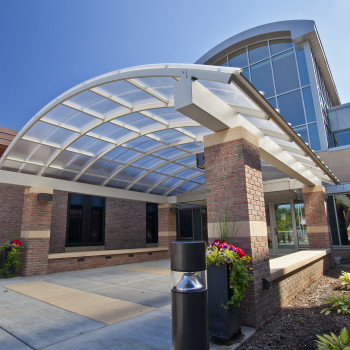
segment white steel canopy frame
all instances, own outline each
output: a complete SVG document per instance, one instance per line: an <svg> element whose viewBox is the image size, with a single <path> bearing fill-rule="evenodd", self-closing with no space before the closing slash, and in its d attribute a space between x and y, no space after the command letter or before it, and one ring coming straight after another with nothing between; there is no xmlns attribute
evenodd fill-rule
<svg viewBox="0 0 350 350"><path fill-rule="evenodd" d="M337 183L337 179L256 89L247 81L238 68L176 64L160 64L135 67L105 74L78 85L55 99L35 115L18 134L0 160L0 174L11 172L27 174L42 178L50 178L163 196L172 196L202 188L205 183L205 171L196 167L196 153L203 152L203 135L242 125L258 137L261 159L308 186L324 183Z"/></svg>

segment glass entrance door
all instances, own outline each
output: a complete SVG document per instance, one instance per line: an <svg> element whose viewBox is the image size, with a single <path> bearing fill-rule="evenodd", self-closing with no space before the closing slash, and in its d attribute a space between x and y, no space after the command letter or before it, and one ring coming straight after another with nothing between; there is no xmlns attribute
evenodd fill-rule
<svg viewBox="0 0 350 350"><path fill-rule="evenodd" d="M207 217L206 208L202 207L198 207L194 208L179 208L177 215L177 240L180 241L208 241L207 224Z"/></svg>
<svg viewBox="0 0 350 350"><path fill-rule="evenodd" d="M273 203L273 223L272 232L273 240L272 238L273 250L276 255L282 254L288 254L297 251L296 234L295 219L294 221L295 215L294 208L291 201L284 203Z"/></svg>
<svg viewBox="0 0 350 350"><path fill-rule="evenodd" d="M290 203L286 203L282 204L274 204L275 220L276 224L275 229L275 233L277 240L277 250L289 250L295 248L295 243L293 225L291 209Z"/></svg>
<svg viewBox="0 0 350 350"><path fill-rule="evenodd" d="M304 202L297 200L287 200L283 202L266 204L266 215L268 239L269 251L270 255L282 255L289 254L308 247L307 225L305 215Z"/></svg>

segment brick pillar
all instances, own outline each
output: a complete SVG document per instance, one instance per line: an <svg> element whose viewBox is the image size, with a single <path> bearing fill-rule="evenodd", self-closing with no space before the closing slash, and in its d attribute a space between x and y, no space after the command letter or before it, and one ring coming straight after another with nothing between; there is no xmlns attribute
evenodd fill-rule
<svg viewBox="0 0 350 350"><path fill-rule="evenodd" d="M28 276L42 274L47 274L48 268L48 260L50 235L51 215L52 201L38 200L38 193L53 194L52 190L43 188L31 187L25 189L21 234L21 239L23 242L25 248L23 256L23 265L22 272L24 276Z"/></svg>
<svg viewBox="0 0 350 350"><path fill-rule="evenodd" d="M328 224L327 213L327 208L326 201L325 190L323 186L314 186L312 187L305 187L302 189L303 195L303 199L305 207L305 213L306 219L309 244L310 249L332 249L331 236Z"/></svg>
<svg viewBox="0 0 350 350"><path fill-rule="evenodd" d="M176 206L172 204L159 204L158 207L158 245L161 247L169 247L169 257L170 255L170 243L176 240Z"/></svg>
<svg viewBox="0 0 350 350"><path fill-rule="evenodd" d="M254 279L249 285L245 300L241 303L242 309L242 324L259 328L266 322L271 314L268 299L269 292L262 289L262 278L270 277L268 242L265 212L265 208L260 157L257 138L244 128L237 127L232 129L226 130L204 137L204 147L205 159L209 244L215 238L220 238L219 226L225 216L228 225L235 236L233 240L234 244L242 249L252 257L252 263Z"/></svg>

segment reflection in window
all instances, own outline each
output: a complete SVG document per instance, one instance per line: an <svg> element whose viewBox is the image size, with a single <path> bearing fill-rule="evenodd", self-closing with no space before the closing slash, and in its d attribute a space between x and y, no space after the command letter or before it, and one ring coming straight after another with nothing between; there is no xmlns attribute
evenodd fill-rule
<svg viewBox="0 0 350 350"><path fill-rule="evenodd" d="M233 53L228 56L229 64L230 67L244 67L248 65L248 60L247 55L246 48L244 48L242 49L237 51Z"/></svg>
<svg viewBox="0 0 350 350"><path fill-rule="evenodd" d="M257 62L266 58L269 57L269 52L267 44L267 42L261 42L256 44L255 44L248 47L249 63L251 64Z"/></svg>
<svg viewBox="0 0 350 350"><path fill-rule="evenodd" d="M301 96L300 89L280 96L277 98L280 111L281 114L286 121L292 124L293 127L298 125L305 124L305 119L303 106Z"/></svg>
<svg viewBox="0 0 350 350"><path fill-rule="evenodd" d="M193 224L192 213L192 209L182 209L178 211L178 236L177 240L181 241L186 240L193 240Z"/></svg>
<svg viewBox="0 0 350 350"><path fill-rule="evenodd" d="M250 75L249 68L244 68L242 72L242 73L250 82L251 78Z"/></svg>
<svg viewBox="0 0 350 350"><path fill-rule="evenodd" d="M337 146L341 146L348 145L350 144L350 130L344 130L346 131L337 132L335 135L336 140L337 144Z"/></svg>
<svg viewBox="0 0 350 350"><path fill-rule="evenodd" d="M274 40L270 40L270 47L271 55L281 52L293 47L292 40L290 39L278 39Z"/></svg>
<svg viewBox="0 0 350 350"><path fill-rule="evenodd" d="M299 82L296 64L294 53L294 50L290 50L280 54L272 57L272 62L274 73L276 89L276 93L278 94L293 90L299 87Z"/></svg>
<svg viewBox="0 0 350 350"><path fill-rule="evenodd" d="M270 104L276 109L277 108L277 104L276 99L274 96L273 98L267 99Z"/></svg>
<svg viewBox="0 0 350 350"><path fill-rule="evenodd" d="M300 78L302 86L310 84L309 75L308 75L306 59L304 49L302 45L296 47L296 53L298 64Z"/></svg>
<svg viewBox="0 0 350 350"><path fill-rule="evenodd" d="M100 197L76 194L69 194L67 225L67 233L66 246L73 246L96 245L104 245L104 224L105 202L105 198Z"/></svg>
<svg viewBox="0 0 350 350"><path fill-rule="evenodd" d="M350 243L350 193L346 193L328 197L327 201L330 221L331 230L332 234L333 245L341 245L349 245Z"/></svg>
<svg viewBox="0 0 350 350"><path fill-rule="evenodd" d="M146 243L158 243L158 205L153 203L146 203Z"/></svg>
<svg viewBox="0 0 350 350"><path fill-rule="evenodd" d="M320 150L321 148L319 136L318 131L317 123L311 123L313 124L308 124L310 138L311 144L311 149L316 150Z"/></svg>
<svg viewBox="0 0 350 350"><path fill-rule="evenodd" d="M257 90L262 91L265 93L265 98L268 97L275 95L274 90L270 60L269 59L262 62L255 64L251 66L251 80L252 84L256 87Z"/></svg>
<svg viewBox="0 0 350 350"><path fill-rule="evenodd" d="M299 127L294 129L296 133L301 135L302 140L307 143L309 143L309 140L306 126L301 126L303 127Z"/></svg>
<svg viewBox="0 0 350 350"><path fill-rule="evenodd" d="M207 213L205 208L182 208L177 211L177 240L180 241L192 240L199 241L208 241L207 222Z"/></svg>
<svg viewBox="0 0 350 350"><path fill-rule="evenodd" d="M308 246L307 224L305 214L304 203L300 201L295 201L294 205L295 213L296 225L297 231L298 243L299 247Z"/></svg>
<svg viewBox="0 0 350 350"><path fill-rule="evenodd" d="M267 205L265 206L266 220L267 229L268 239L268 246L271 250L272 246L272 235L271 230L270 215L269 206Z"/></svg>
<svg viewBox="0 0 350 350"><path fill-rule="evenodd" d="M302 89L305 107L307 119L308 123L316 121L315 109L314 106L311 89L310 87L307 87Z"/></svg>
<svg viewBox="0 0 350 350"><path fill-rule="evenodd" d="M278 242L278 248L283 249L289 249L294 247L294 235L292 217L291 211L291 207L289 203L284 204L274 204L275 217L276 221L276 231Z"/></svg>
<svg viewBox="0 0 350 350"><path fill-rule="evenodd" d="M328 196L327 199L327 211L329 222L331 232L332 240L332 244L335 245L340 245L337 222L335 207L334 196Z"/></svg>

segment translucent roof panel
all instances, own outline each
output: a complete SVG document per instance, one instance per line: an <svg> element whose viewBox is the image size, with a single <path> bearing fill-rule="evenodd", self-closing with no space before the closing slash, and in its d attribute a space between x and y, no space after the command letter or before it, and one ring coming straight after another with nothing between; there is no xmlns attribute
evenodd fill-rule
<svg viewBox="0 0 350 350"><path fill-rule="evenodd" d="M102 150L102 152L111 145L109 144L111 143L87 136L83 136L79 138L69 146L68 150L77 152L78 153L91 154L94 156L98 155Z"/></svg>
<svg viewBox="0 0 350 350"><path fill-rule="evenodd" d="M45 173L45 176L48 177L61 179L66 180L73 181L74 179L78 174L78 173L66 171L64 170L52 168L48 168Z"/></svg>
<svg viewBox="0 0 350 350"><path fill-rule="evenodd" d="M171 196L183 192L204 189L205 171L196 167L196 154L203 151L203 138L214 132L236 126L244 126L259 139L262 154L269 154L268 159L273 161L283 154L283 160L276 161L276 165L288 170L306 183L320 181L333 183L334 177L264 98L243 76L239 68L174 64L160 64L129 68L99 76L75 87L58 97L37 113L18 134L0 160L0 169L9 171L115 188L165 196Z"/></svg>
<svg viewBox="0 0 350 350"><path fill-rule="evenodd" d="M190 142L188 141L194 140L193 139L185 134L173 129L166 129L168 130L164 130L152 133L152 136L155 136L155 140L156 139L162 142L172 143L181 141L185 141Z"/></svg>
<svg viewBox="0 0 350 350"><path fill-rule="evenodd" d="M139 113L132 113L125 116L115 119L115 121L123 123L126 127L130 126L136 128L141 131L146 130L144 129L149 129L163 126L164 125L155 120L147 117L146 116Z"/></svg>
<svg viewBox="0 0 350 350"><path fill-rule="evenodd" d="M52 110L40 119L44 121L60 127L61 128L65 128L80 132L84 129L88 128L98 122L97 118L83 112L78 111L74 109L64 105L59 105Z"/></svg>
<svg viewBox="0 0 350 350"><path fill-rule="evenodd" d="M176 111L172 108L162 108L160 109L154 109L149 111L148 114L150 114L156 117L158 117L167 122L173 124L179 124L193 121L191 119Z"/></svg>
<svg viewBox="0 0 350 350"><path fill-rule="evenodd" d="M160 101L154 97L141 89L136 87L124 80L119 80L121 81L112 82L101 86L101 90L105 91L107 94L111 95L112 98L116 99L120 99L121 103L125 102L127 104L133 107L135 107L146 104L151 104Z"/></svg>
<svg viewBox="0 0 350 350"><path fill-rule="evenodd" d="M137 133L128 129L121 127L111 123L105 123L95 128L86 134L89 136L95 137L108 142L117 143L124 139L127 139L133 136L137 136Z"/></svg>
<svg viewBox="0 0 350 350"><path fill-rule="evenodd" d="M146 136L142 136L137 138L126 143L125 144L126 147L129 147L137 150L138 151L148 152L153 150L162 146L163 144L153 139Z"/></svg>

